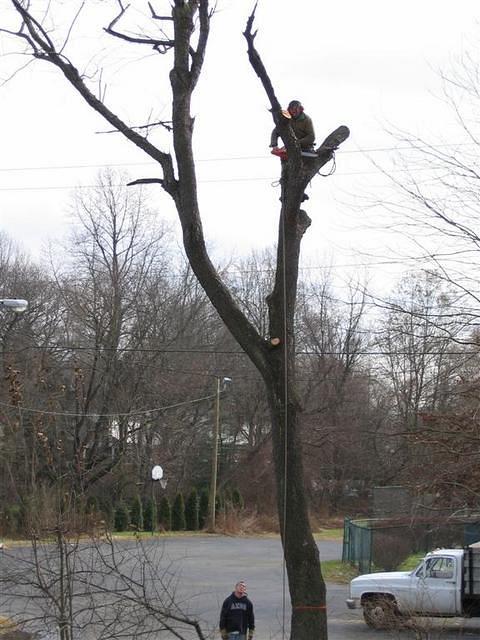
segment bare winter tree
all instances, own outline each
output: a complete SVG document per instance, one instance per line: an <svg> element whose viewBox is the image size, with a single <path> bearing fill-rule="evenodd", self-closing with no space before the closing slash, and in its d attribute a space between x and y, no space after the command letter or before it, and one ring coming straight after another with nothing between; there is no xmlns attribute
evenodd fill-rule
<svg viewBox="0 0 480 640"><path fill-rule="evenodd" d="M461 314L456 306L456 293L453 287L445 284L443 274L419 272L408 274L393 292L378 326L376 343L383 355L377 359L377 372L392 397L392 409L389 421L384 430L384 452L397 476L414 491L438 496L443 507L470 505L476 494L477 475L474 469L478 458L477 441L478 426L476 418L477 404L472 401L477 392L476 364L479 358L476 345L462 346L464 329L470 320L469 313Z"/></svg>
<svg viewBox="0 0 480 640"><path fill-rule="evenodd" d="M368 388L369 377L362 353L364 338L362 323L365 310L364 296L357 286L351 286L347 301L335 297L330 279L328 275L321 280L304 286L298 304L299 341L302 345L299 376L301 383L300 388L304 398L305 416L302 426L302 439L304 444L306 463L306 472L312 496L317 496L316 504L320 508L337 510L343 497L354 488L358 490L370 484L374 471L372 461L371 415Z"/></svg>
<svg viewBox="0 0 480 640"><path fill-rule="evenodd" d="M476 46L463 52L447 72L441 73L443 106L449 107L450 117L439 134L414 134L396 129L390 133L404 148L395 159L395 170L380 167L393 186L392 194L381 202L382 217L388 209L389 223L401 236L402 253L424 275L409 283L411 295L389 300L390 310L381 341L390 358L390 375L395 391L397 418L402 414L403 426L417 458L417 467L425 470L423 487L430 485L435 493L445 480L445 495L463 494L466 501L474 499L463 481L462 473L467 467L457 463L463 446L458 435L476 430L475 410L471 404L471 390L476 387L476 376L471 365L478 357L480 237L479 216L480 212L478 158L480 133L478 116L479 100L479 61ZM418 455L427 462L423 467ZM479 455L473 446L473 457ZM459 476L451 473L455 467ZM420 480L413 474L413 482Z"/></svg>
<svg viewBox="0 0 480 640"><path fill-rule="evenodd" d="M37 396L39 388L43 388L44 369L48 366L48 345L61 324L62 310L52 282L46 271L28 260L5 236L0 236L0 272L4 297L11 297L11 292L15 290L15 295L25 297L29 302L29 310L21 316L2 313L0 317L1 355L2 376L0 386L0 400L2 411L2 442L0 446L2 485L1 495L4 502L18 505L20 496L33 490L36 481L35 476L38 465L38 454L33 422L27 419L19 409L26 396Z"/></svg>
<svg viewBox="0 0 480 640"><path fill-rule="evenodd" d="M479 57L466 50L447 73L442 73L442 102L449 107L450 118L440 134L419 136L397 128L390 131L392 137L403 146L393 158L395 167L378 166L394 188L385 194L379 206L383 217L388 209L388 224L401 238L399 244L402 258L414 262L416 270L423 269L438 281L442 280L451 292L448 313L443 316L439 313L429 321L441 325L444 333L459 344L476 344L479 313L479 252L480 246L478 174L479 129L478 112L480 97L478 80L480 69ZM445 129L449 131L449 138L444 133Z"/></svg>
<svg viewBox="0 0 480 640"><path fill-rule="evenodd" d="M33 57L54 65L91 108L159 165L163 177L136 181L158 183L174 201L182 227L184 247L193 270L224 323L259 371L265 384L272 426L278 509L292 605L291 636L297 640L327 637L325 587L320 568L318 550L312 535L307 513L298 425L301 407L296 390L295 335L294 321L301 239L310 225L310 219L300 207L302 196L308 183L331 158L338 141L318 149L315 158L302 159L300 146L282 110L267 72L255 47L254 13L249 17L244 35L247 41L249 59L264 88L270 102L273 119L288 152L288 161L283 163L281 181L282 189L276 272L273 289L268 298L269 320L269 339L261 335L235 301L210 259L205 243L197 194L197 182L192 143L194 123L191 113L191 99L201 73L208 39L212 9L208 0L173 0L171 15L158 15L150 3L152 21L161 26L156 37L121 30L122 21L127 19L127 9L120 1L118 13L107 28L109 34L129 43L149 47L160 54L173 52L173 65L170 72L172 99L171 127L173 137L174 157L158 148L138 129L127 124L99 97L93 93L88 81L67 56L65 42L55 43L55 33L46 26L45 13L35 11L35 3L27 0L10 0L20 19L20 26L7 32L22 42Z"/></svg>
<svg viewBox="0 0 480 640"><path fill-rule="evenodd" d="M192 467L199 468L194 456L201 442L207 451L212 401L205 382L212 354L191 354L191 350L212 340L217 333L227 333L184 258L176 260L157 216L150 211L141 192L119 185L119 176L109 171L101 174L97 188L76 195L71 235L61 253L56 247L57 264L53 274L29 262L6 237L0 237L0 272L6 298L14 291L29 300L29 311L21 316L6 313L0 314L2 379L0 385L0 404L2 411L1 471L3 508L11 514L1 524L13 534L20 527L21 503L42 492L55 490L59 475L64 476L64 490L74 491L81 505L92 494L108 496L108 503L140 490L144 497L150 494L149 473L158 447L172 479L177 477L180 484L205 481L206 474L192 481ZM179 404L178 409L165 412L145 410ZM191 404L184 402L185 396L208 399ZM178 385L178 371L184 372Z"/></svg>
<svg viewBox="0 0 480 640"><path fill-rule="evenodd" d="M175 638L179 640L203 640L205 636L197 619L183 610L177 591L178 578L171 560L164 555L162 546L147 547L138 540L125 543L114 542L109 536L76 535L74 522L68 519L67 512L44 512L40 516L37 511L35 522L31 524L32 546L7 551L2 554L1 590L0 601L3 611L8 613L12 621L42 635L46 633L61 640L73 640L92 637L104 640L113 640L123 638ZM54 518L46 525L52 514Z"/></svg>

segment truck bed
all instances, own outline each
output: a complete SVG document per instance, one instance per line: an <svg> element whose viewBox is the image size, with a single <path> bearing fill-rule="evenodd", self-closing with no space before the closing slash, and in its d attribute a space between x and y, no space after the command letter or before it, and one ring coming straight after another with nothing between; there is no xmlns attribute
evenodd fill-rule
<svg viewBox="0 0 480 640"><path fill-rule="evenodd" d="M463 586L464 596L470 599L475 598L480 598L480 546L471 546L465 549L464 564L464 582Z"/></svg>

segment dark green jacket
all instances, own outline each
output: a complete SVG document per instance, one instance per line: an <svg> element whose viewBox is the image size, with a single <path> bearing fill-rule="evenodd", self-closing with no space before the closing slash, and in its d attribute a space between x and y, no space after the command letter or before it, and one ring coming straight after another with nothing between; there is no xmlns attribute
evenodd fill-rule
<svg viewBox="0 0 480 640"><path fill-rule="evenodd" d="M310 149L313 148L315 137L313 123L310 117L304 113L302 113L296 118L292 118L290 122L293 132L301 146L302 150ZM270 146L275 147L277 145L279 134L276 126L272 133Z"/></svg>

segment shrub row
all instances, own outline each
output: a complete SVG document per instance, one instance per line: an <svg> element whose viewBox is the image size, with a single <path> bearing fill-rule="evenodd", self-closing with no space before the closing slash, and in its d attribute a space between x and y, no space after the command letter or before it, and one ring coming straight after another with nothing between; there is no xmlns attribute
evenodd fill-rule
<svg viewBox="0 0 480 640"><path fill-rule="evenodd" d="M143 501L137 496L129 503L122 500L113 505L109 502L101 504L94 495L89 497L84 504L83 510L89 521L95 523L101 520L108 528L117 531L134 530L138 531L167 530L180 531L184 530L195 531L205 528L208 522L209 514L209 496L206 490L199 493L194 488L185 500L182 493L177 493L172 504L167 496L163 496L158 506L152 498ZM20 535L24 532L25 508L18 505L11 505L4 508L2 514L1 533L5 535ZM238 510L243 508L243 500L239 490L230 491L216 496L216 513L226 512L231 508Z"/></svg>
<svg viewBox="0 0 480 640"><path fill-rule="evenodd" d="M202 491L199 495L194 488L185 500L182 492L176 495L172 505L166 495L161 500L158 511L155 503L150 498L143 506L139 498L134 499L129 508L124 502L119 502L115 507L114 526L115 531L124 531L128 529L143 530L149 531L156 528L155 522L164 530L183 531L195 531L203 529L207 525L209 514L209 497L207 491ZM216 513L224 512L230 507L237 509L243 509L243 498L238 490L234 490L231 494L227 493L217 496L216 503Z"/></svg>

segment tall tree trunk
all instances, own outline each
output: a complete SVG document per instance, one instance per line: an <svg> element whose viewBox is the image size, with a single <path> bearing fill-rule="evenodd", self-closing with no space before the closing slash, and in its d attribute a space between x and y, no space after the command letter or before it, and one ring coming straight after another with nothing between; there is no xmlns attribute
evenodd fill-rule
<svg viewBox="0 0 480 640"><path fill-rule="evenodd" d="M273 453L274 457L278 512L292 609L291 622L291 638L298 639L327 638L326 597L325 585L321 572L318 549L311 531L304 491L301 443L298 434L298 408L295 401L285 401L283 375L280 371L275 389L268 388L269 403L272 423ZM286 389L292 386L289 382Z"/></svg>
<svg viewBox="0 0 480 640"><path fill-rule="evenodd" d="M326 591L321 569L318 549L311 531L305 494L301 441L298 434L299 413L301 409L296 390L295 328L294 324L301 239L311 222L307 214L298 207L304 187L301 179L302 167L294 169L293 180L289 180L292 170L286 163L282 163L282 208L280 216L276 277L274 288L268 299L270 337L280 339L279 345L271 348L268 373L264 378L267 390L271 419L278 513L292 608L291 627L291 637L296 639L327 638L326 609Z"/></svg>
<svg viewBox="0 0 480 640"><path fill-rule="evenodd" d="M179 199L177 206L183 230L184 245L193 269L210 299L229 329L262 375L266 387L271 415L278 512L292 608L291 637L296 640L327 639L325 584L321 572L318 549L312 535L305 496L301 446L298 436L298 413L300 409L295 386L295 329L294 324L301 239L312 221L299 206L306 186L318 170L331 156L330 151L309 166L304 165L299 147L286 119L282 120L280 105L261 61L253 46L251 31L254 13L247 24L246 36L249 47L249 57L269 96L280 133L286 144L289 155L289 161L282 164L281 187L281 206L275 286L268 300L270 337L279 339L278 347L264 340L246 319L219 278L206 252L196 196L195 169L191 143L193 123L190 117L190 99L193 86L188 81L188 56L184 49L177 55L171 77L173 92L173 119L174 141L179 173ZM190 28L185 5L179 2L174 10L176 31L175 43L190 40L183 31Z"/></svg>

